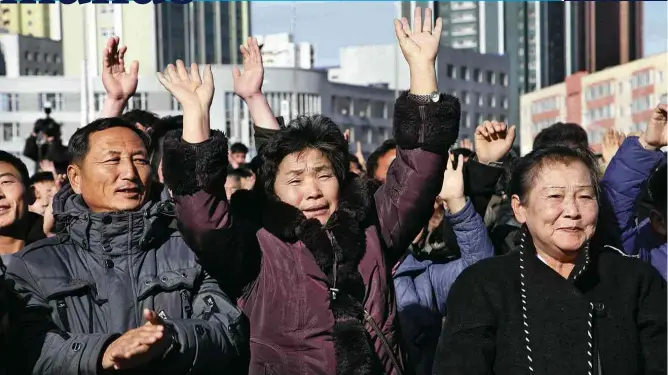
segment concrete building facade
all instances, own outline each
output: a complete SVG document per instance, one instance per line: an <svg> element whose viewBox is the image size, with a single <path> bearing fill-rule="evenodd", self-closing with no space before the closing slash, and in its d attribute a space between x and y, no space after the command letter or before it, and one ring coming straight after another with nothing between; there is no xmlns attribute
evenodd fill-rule
<svg viewBox="0 0 668 375"><path fill-rule="evenodd" d="M275 34L257 36L258 42L260 46L264 67L278 67L291 68L312 69L315 63L314 59L315 53L313 45L306 42L294 43L293 36L287 33Z"/></svg>
<svg viewBox="0 0 668 375"><path fill-rule="evenodd" d="M27 36L16 34L4 33L0 31L0 76L14 77L23 76L38 76L43 75L54 76L63 74L63 63L62 46L60 41L56 41L46 38L40 38Z"/></svg>
<svg viewBox="0 0 668 375"><path fill-rule="evenodd" d="M567 77L565 82L521 96L521 126L520 130L522 141L521 150L523 154L529 152L534 138L539 131L557 121L576 122L585 128L589 136L589 141L595 151L599 151L603 135L610 128L627 133L641 131L645 128L653 110L668 92L668 54L667 52L589 74L582 72Z"/></svg>
<svg viewBox="0 0 668 375"><path fill-rule="evenodd" d="M509 57L492 54L481 54L471 50L455 49L441 46L437 63L437 74L439 90L457 96L460 100L462 107L462 116L460 128L460 138L472 138L476 126L485 120L491 119L515 124L519 123L519 113L511 107L517 99L512 96L512 92L509 88ZM393 90L407 90L410 85L410 75L408 66L396 45L375 45L373 46L360 46L341 49L340 56L341 67L328 70L328 74L330 81L366 86L387 87Z"/></svg>
<svg viewBox="0 0 668 375"><path fill-rule="evenodd" d="M285 117L286 123L300 114L312 114L321 113L332 118L343 129L351 129L351 141L361 140L364 154L368 154L393 133L391 127L395 92L387 89L357 86L328 82L326 72L281 68L267 68L263 88L275 114ZM51 117L62 124L63 137L66 142L77 128L95 119L102 107L105 97L105 91L99 78L94 79L90 85L78 77L20 77L16 78L0 78L0 126L2 133L0 148L19 155L37 119L44 117L43 108L46 101L50 102L53 108ZM239 141L254 147L250 119L247 108L233 92L232 65L219 65L213 67L216 88L211 111L211 122L213 128L225 131L231 142ZM160 116L181 114L178 102L163 88L154 76L140 78L137 92L130 102L128 109L139 108L154 112ZM32 163L25 160L30 168Z"/></svg>
<svg viewBox="0 0 668 375"><path fill-rule="evenodd" d="M16 34L41 38L53 38L51 24L51 15L52 9L57 5L47 4L0 4L0 28L7 30L11 33Z"/></svg>
<svg viewBox="0 0 668 375"><path fill-rule="evenodd" d="M132 2L128 4L108 4L60 5L61 30L63 43L65 76L87 75L95 77L100 75L102 51L108 38L112 36L119 36L122 44L129 46L126 61L138 60L140 64L140 75L152 75L178 59L183 59L187 65L191 63L232 64L240 62L238 46L245 41L250 32L250 4L246 2L194 2L184 5L173 3L151 4L139 4Z"/></svg>

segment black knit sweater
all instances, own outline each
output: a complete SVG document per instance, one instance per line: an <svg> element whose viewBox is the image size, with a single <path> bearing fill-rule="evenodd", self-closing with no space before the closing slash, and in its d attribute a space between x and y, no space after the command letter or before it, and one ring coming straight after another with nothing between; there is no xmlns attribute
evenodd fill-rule
<svg viewBox="0 0 668 375"><path fill-rule="evenodd" d="M601 246L584 249L580 254L576 266L567 280L562 277L537 258L530 235L524 228L519 251L482 261L466 269L452 286L447 303L448 315L436 354L433 374L454 375L470 375L485 374L508 375L536 374L547 375L605 375L666 374L666 284L660 275L649 264L622 255L613 248Z"/></svg>

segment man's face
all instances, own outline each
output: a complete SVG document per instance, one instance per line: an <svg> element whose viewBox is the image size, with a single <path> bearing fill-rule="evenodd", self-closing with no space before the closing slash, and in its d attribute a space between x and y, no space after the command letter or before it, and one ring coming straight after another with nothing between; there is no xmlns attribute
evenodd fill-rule
<svg viewBox="0 0 668 375"><path fill-rule="evenodd" d="M151 174L150 162L147 150L139 135L127 128L115 127L91 134L89 140L89 150L84 159L77 164L69 165L68 174L72 187L76 193L81 194L86 204L92 212L109 212L138 210L148 198L148 191Z"/></svg>
<svg viewBox="0 0 668 375"><path fill-rule="evenodd" d="M231 160L235 163L236 163L237 168L240 165L244 164L246 159L246 154L241 152L231 153Z"/></svg>
<svg viewBox="0 0 668 375"><path fill-rule="evenodd" d="M44 215L45 210L51 203L51 201L57 190L55 181L42 181L36 183L32 185L33 192L35 197L35 201L30 207L30 211L31 211L40 215Z"/></svg>
<svg viewBox="0 0 668 375"><path fill-rule="evenodd" d="M0 229L9 228L24 218L28 211L28 192L21 178L19 171L13 166L6 162L0 162Z"/></svg>
<svg viewBox="0 0 668 375"><path fill-rule="evenodd" d="M392 149L380 157L379 157L376 171L374 176L378 181L385 182L388 170L390 166L396 157L396 149Z"/></svg>

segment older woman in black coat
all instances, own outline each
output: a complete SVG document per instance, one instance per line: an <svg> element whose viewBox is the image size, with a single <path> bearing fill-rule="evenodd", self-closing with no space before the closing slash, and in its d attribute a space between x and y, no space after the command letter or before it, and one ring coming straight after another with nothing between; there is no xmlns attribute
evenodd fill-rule
<svg viewBox="0 0 668 375"><path fill-rule="evenodd" d="M457 375L495 374L500 375L542 374L551 375L604 375L666 374L666 286L660 275L646 263L624 256L619 250L607 245L609 234L603 229L595 236L599 213L598 186L598 172L595 160L589 154L569 148L558 147L535 151L517 161L511 175L510 191L515 218L523 225L519 250L506 255L481 261L464 271L451 289L447 304L449 313L440 341L434 366L434 374Z"/></svg>

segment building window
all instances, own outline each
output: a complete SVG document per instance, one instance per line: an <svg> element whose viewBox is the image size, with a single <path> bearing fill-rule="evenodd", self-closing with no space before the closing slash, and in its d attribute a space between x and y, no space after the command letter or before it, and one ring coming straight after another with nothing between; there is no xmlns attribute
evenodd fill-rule
<svg viewBox="0 0 668 375"><path fill-rule="evenodd" d="M4 93L0 93L0 112L8 112L19 111L19 107L18 94Z"/></svg>
<svg viewBox="0 0 668 375"><path fill-rule="evenodd" d="M479 113L476 116L476 124L478 125L482 124L484 120L483 119L483 115Z"/></svg>
<svg viewBox="0 0 668 375"><path fill-rule="evenodd" d="M181 111L182 109L181 105L176 98L172 96L171 103L171 110L174 111Z"/></svg>
<svg viewBox="0 0 668 375"><path fill-rule="evenodd" d="M496 98L495 96L490 94L489 96L488 94L488 105L493 108L496 107Z"/></svg>
<svg viewBox="0 0 668 375"><path fill-rule="evenodd" d="M482 72L478 68L474 69L474 78L476 82L481 83L483 82Z"/></svg>
<svg viewBox="0 0 668 375"><path fill-rule="evenodd" d="M455 90L452 91L452 96L459 98L458 95L457 91Z"/></svg>
<svg viewBox="0 0 668 375"><path fill-rule="evenodd" d="M52 63L52 59L51 55L47 54L49 53L44 53L44 61L47 63Z"/></svg>
<svg viewBox="0 0 668 375"><path fill-rule="evenodd" d="M468 68L463 66L464 67L460 67L460 76L459 74L460 79L466 80L470 80L470 74Z"/></svg>
<svg viewBox="0 0 668 375"><path fill-rule="evenodd" d="M486 75L486 79L487 83L492 85L495 84L495 76L494 72L490 71L487 71Z"/></svg>
<svg viewBox="0 0 668 375"><path fill-rule="evenodd" d="M28 51L26 51L24 55L25 59L28 61L32 61L32 53Z"/></svg>
<svg viewBox="0 0 668 375"><path fill-rule="evenodd" d="M507 97L504 97L502 103L503 110L504 109L508 109L508 101Z"/></svg>
<svg viewBox="0 0 668 375"><path fill-rule="evenodd" d="M465 104L470 104L470 96L468 92L467 91L463 91L462 94Z"/></svg>
<svg viewBox="0 0 668 375"><path fill-rule="evenodd" d="M94 96L94 105L95 111L99 111L103 108L104 102L106 98L106 93L95 93Z"/></svg>
<svg viewBox="0 0 668 375"><path fill-rule="evenodd" d="M130 109L136 109L147 110L147 93L137 93L129 100Z"/></svg>
<svg viewBox="0 0 668 375"><path fill-rule="evenodd" d="M3 141L8 142L13 141L14 135L14 124L10 123L4 123L2 124L3 134Z"/></svg>
<svg viewBox="0 0 668 375"><path fill-rule="evenodd" d="M482 94L481 93L478 97L478 106L484 106L484 98Z"/></svg>
<svg viewBox="0 0 668 375"><path fill-rule="evenodd" d="M446 76L449 78L456 78L456 75L454 66L450 64L448 64L446 68Z"/></svg>
<svg viewBox="0 0 668 375"><path fill-rule="evenodd" d="M500 73L500 77L501 83L504 87L507 87L508 85L508 75L504 73Z"/></svg>
<svg viewBox="0 0 668 375"><path fill-rule="evenodd" d="M40 96L40 101L37 107L42 108L47 101L52 107L53 111L62 111L63 107L63 97L61 93L41 93Z"/></svg>
<svg viewBox="0 0 668 375"><path fill-rule="evenodd" d="M61 57L57 54L55 54L54 57L54 61L56 64L60 64L61 62Z"/></svg>
<svg viewBox="0 0 668 375"><path fill-rule="evenodd" d="M505 115L500 115L499 120L500 122L505 123L506 123L507 119Z"/></svg>

